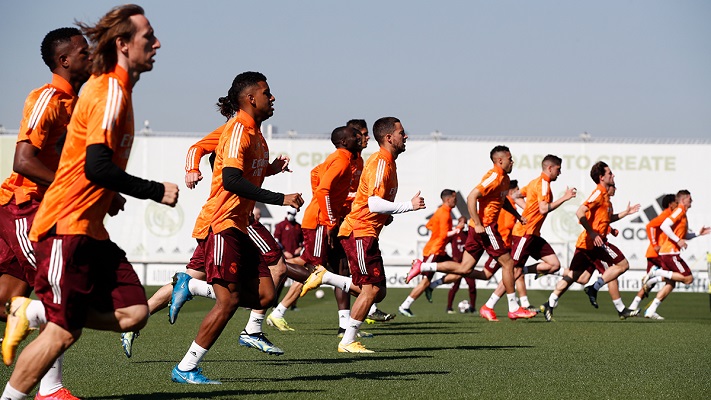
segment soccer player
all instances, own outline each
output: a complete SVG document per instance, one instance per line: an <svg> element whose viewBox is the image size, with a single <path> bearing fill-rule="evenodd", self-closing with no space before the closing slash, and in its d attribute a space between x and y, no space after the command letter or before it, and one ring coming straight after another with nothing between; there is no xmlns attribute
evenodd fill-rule
<svg viewBox="0 0 711 400"><path fill-rule="evenodd" d="M449 261L453 259L446 252L446 246L452 236L459 232L453 229L452 218L452 210L456 205L457 200L456 191L449 189L444 189L441 193L442 204L435 212L426 224L426 228L432 232L430 237L423 250L423 259L427 262L436 262ZM422 274L423 278L398 308L399 313L408 317L415 317L410 308L419 296L425 293L428 301L432 302L432 289L430 285L434 272L427 272ZM443 284L458 281L460 276L453 274L448 274L442 281Z"/></svg>
<svg viewBox="0 0 711 400"><path fill-rule="evenodd" d="M207 352L215 342L239 306L255 309L264 309L273 302L275 290L271 275L258 248L248 235L249 217L256 201L299 208L304 202L299 193L288 194L276 193L260 188L264 178L284 171L287 166L286 159L279 157L269 164L269 149L258 127L273 114L274 98L263 74L256 72L246 72L236 76L226 97L220 97L218 105L225 118L234 115L227 123L217 146L210 196L200 213L207 212L212 216L209 224L194 228L193 237L205 241L207 282L212 284L217 302L204 318L197 335L183 359L172 369L172 380L179 383L202 384L216 384L220 382L207 379L197 366Z"/></svg>
<svg viewBox="0 0 711 400"><path fill-rule="evenodd" d="M302 223L302 229L304 233L304 250L300 256L289 261L299 264L303 264L327 266L333 273L338 273L340 268L340 255L336 245L338 224L344 218L347 211L344 207L347 198L352 177L351 161L361 149L362 138L360 130L344 126L334 129L331 135L331 140L336 149L327 159L314 170L318 177L314 180L313 195L312 200L306 209ZM278 326L284 319L284 313L298 298L303 285L293 284L287 295L268 317L268 323ZM339 334L344 332L350 317L349 304L343 306L340 302L338 306Z"/></svg>
<svg viewBox="0 0 711 400"><path fill-rule="evenodd" d="M54 179L67 127L81 87L91 75L91 59L87 42L78 28L60 28L47 33L41 44L41 57L52 73L52 82L32 91L26 99L14 156L13 173L0 185L0 304L4 304L10 300L9 307L13 313L8 316L4 307L0 308L0 320L7 321L5 337L2 344L4 362L9 366L14 360L16 348L29 329L37 329L46 324L46 315L41 301L27 299L34 286L36 260L28 235L37 210L47 188ZM37 399L74 398L62 384L62 356L60 356L41 380Z"/></svg>
<svg viewBox="0 0 711 400"><path fill-rule="evenodd" d="M563 279L558 282L548 301L540 307L547 322L552 320L553 309L557 307L560 296L567 291L571 284L579 280L583 274L589 274L592 268L596 268L596 263L603 262L608 266L593 285L585 288L585 292L588 296L591 303L597 308L597 292L605 284L614 280L629 268L629 262L618 248L607 241L607 235L610 231L610 222L614 222L632 211L628 205L624 215L611 213L612 208L609 193L610 188L615 186L614 175L606 163L599 161L591 167L590 177L597 185L594 191L578 209L576 215L584 230L579 236L573 258L569 267L564 273Z"/></svg>
<svg viewBox="0 0 711 400"><path fill-rule="evenodd" d="M145 325L148 314L144 289L122 250L109 239L103 220L118 192L174 206L178 198L177 184L148 181L129 175L125 171L133 140L134 128L131 93L141 74L152 69L153 59L160 44L141 6L126 5L113 8L94 26L78 24L93 45L93 75L85 85L68 125L65 144L55 177L38 209L29 237L35 244L37 271L35 290L45 308L48 322L46 328L21 353L11 377L2 395L2 399L23 399L57 358L79 338L84 327L121 332L140 328Z"/></svg>
<svg viewBox="0 0 711 400"><path fill-rule="evenodd" d="M407 136L400 121L393 117L383 117L376 121L373 127L374 136L380 147L378 152L371 155L365 164L356 195L351 210L341 226L338 234L349 261L351 278L331 273L322 267L315 270L304 284L302 295L324 283L339 287L343 290L357 296L351 310L350 322L338 347L338 352L359 353L373 353L356 340L357 334L372 305L382 300L386 294L386 280L382 257L379 248L378 235L391 215L425 208L425 203L419 192L408 202L394 202L398 186L398 182L395 161L399 155L405 151Z"/></svg>
<svg viewBox="0 0 711 400"><path fill-rule="evenodd" d="M660 248L661 224L671 215L672 211L676 209L678 205L675 194L668 194L663 196L662 201L662 205L663 211L656 217L651 220L646 226L646 230L649 242L649 245L646 252L647 264L646 272L649 273L654 268L662 268L661 260L658 253ZM629 308L637 311L642 300L647 297L655 284L650 285L643 285L633 300Z"/></svg>
<svg viewBox="0 0 711 400"><path fill-rule="evenodd" d="M464 279L468 286L470 307L468 312L474 312L476 303L477 292L476 283L476 279L469 277L460 277L454 282L448 293L448 298L446 311L450 314L454 314L453 303L456 293L460 289L461 280ZM453 261L461 263L465 249L465 244L468 234L466 221L468 220L463 216L458 219L457 227L461 230L452 237L450 242L452 257Z"/></svg>
<svg viewBox="0 0 711 400"><path fill-rule="evenodd" d="M282 249L285 259L289 259L294 258L300 255L303 248L303 244L304 238L301 224L296 221L296 215L298 211L294 209L289 209L284 220L275 225L274 236Z"/></svg>
<svg viewBox="0 0 711 400"><path fill-rule="evenodd" d="M547 274L554 273L560 269L560 261L548 242L540 236L540 231L548 213L556 209L569 200L575 197L577 192L575 188L567 188L563 196L554 202L550 183L557 180L561 173L562 159L549 153L541 162L542 174L528 183L521 194L526 198L522 215L528 221L525 225L517 222L512 231L512 257L515 263L515 277L518 290L519 282L523 281L523 275L527 273L540 274ZM504 292L504 287L501 282L495 291L480 311L481 315L495 315L493 308ZM541 262L529 266L525 265L530 255ZM520 298L523 307L530 308L524 293Z"/></svg>
<svg viewBox="0 0 711 400"><path fill-rule="evenodd" d="M520 307L516 299L513 274L514 262L510 254L510 248L506 246L497 228L497 222L501 208L511 213L522 223L526 221L505 198L510 186L509 174L512 170L514 164L510 151L506 146L501 145L493 148L490 152L490 156L493 166L484 176L481 181L470 193L467 198L467 203L470 215L470 224L469 235L465 248L467 251L461 263L451 261L440 263L424 263L420 260L415 260L406 279L407 283L422 272L438 271L458 274L464 276L472 274L477 261L485 251L502 266L502 279L507 295L509 310L508 315L510 319L531 318L535 316L536 312Z"/></svg>
<svg viewBox="0 0 711 400"><path fill-rule="evenodd" d="M681 190L676 194L677 207L662 223L660 227L663 233L661 236L659 253L662 263L662 269L652 270L643 278L643 285L649 287L663 280L667 283L657 294L655 298L648 306L643 317L660 321L665 319L656 312L661 303L673 290L678 282L686 284L691 284L694 278L689 267L680 255L681 251L687 248L687 241L699 236L711 234L711 228L703 226L698 234L689 230L687 211L692 205L691 193L687 190Z"/></svg>

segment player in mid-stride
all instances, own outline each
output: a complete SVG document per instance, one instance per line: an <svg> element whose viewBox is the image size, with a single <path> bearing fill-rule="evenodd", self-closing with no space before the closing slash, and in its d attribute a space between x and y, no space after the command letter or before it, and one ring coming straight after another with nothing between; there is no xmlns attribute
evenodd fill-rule
<svg viewBox="0 0 711 400"><path fill-rule="evenodd" d="M334 274L321 267L316 270L304 284L302 295L324 283L339 287L344 291L358 296L352 306L350 320L338 348L338 352L357 353L373 353L356 340L357 334L371 307L374 303L382 301L386 295L386 279L382 256L379 247L378 236L391 215L425 208L425 203L419 192L408 202L394 202L398 187L398 181L395 161L399 155L405 151L407 136L399 119L392 117L385 117L376 121L373 127L373 134L380 147L379 151L370 156L364 167L356 195L351 210L340 227L338 234L349 263L351 278Z"/></svg>

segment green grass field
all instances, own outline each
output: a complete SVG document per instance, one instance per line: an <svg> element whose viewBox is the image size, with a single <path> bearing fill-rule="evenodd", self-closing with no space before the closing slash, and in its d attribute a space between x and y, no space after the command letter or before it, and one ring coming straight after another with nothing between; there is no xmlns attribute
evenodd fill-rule
<svg viewBox="0 0 711 400"><path fill-rule="evenodd" d="M310 294L299 301L299 311L287 313L286 319L297 331L283 333L265 325L269 338L287 352L282 357L271 356L237 345L237 335L246 323L247 312L240 309L202 364L207 377L223 381L221 386L180 385L170 382L170 370L183 356L195 335L200 321L213 302L200 298L187 303L173 327L167 322L167 310L154 315L134 346L134 356L129 360L123 355L118 334L87 330L77 344L67 352L64 365L65 383L80 398L103 399L222 399L249 398L357 399L586 398L711 398L711 315L707 294L673 293L658 310L667 320L654 322L643 318L619 320L607 293L600 292L600 309L593 309L582 292L568 292L556 310L555 321L547 324L541 315L529 321L510 321L505 318L506 304L502 300L497 307L501 322L491 323L470 314L445 314L446 290L436 290L433 305L423 297L413 305L414 319L399 315L395 320L363 327L377 336L362 342L375 354L355 355L337 353L337 313L330 289L320 301ZM410 290L392 288L380 308L393 313ZM549 293L534 291L528 293L533 305L545 301ZM4 385L12 368L1 366L0 373ZM477 306L483 304L491 291L480 290ZM467 297L465 290L460 290L455 303ZM623 293L623 298L628 305L633 293Z"/></svg>

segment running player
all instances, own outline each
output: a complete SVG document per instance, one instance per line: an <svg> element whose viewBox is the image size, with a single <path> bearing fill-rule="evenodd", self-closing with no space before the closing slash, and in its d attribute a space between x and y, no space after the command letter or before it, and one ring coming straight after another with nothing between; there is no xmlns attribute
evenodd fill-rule
<svg viewBox="0 0 711 400"><path fill-rule="evenodd" d="M442 204L435 212L426 224L426 228L432 232L430 237L423 250L423 259L427 262L436 262L451 261L452 259L446 252L446 246L452 237L460 231L453 230L452 217L452 211L456 205L457 200L456 191L449 189L444 189L441 193ZM410 307L424 292L429 302L432 302L432 294L433 290L430 285L434 272L422 273L423 278L398 308L399 313L408 317L414 317ZM460 280L461 276L453 274L448 274L441 282L444 284L454 282Z"/></svg>
<svg viewBox="0 0 711 400"><path fill-rule="evenodd" d="M37 266L35 291L45 308L48 322L46 328L21 353L11 377L2 395L3 399L24 399L40 378L62 354L79 338L84 327L116 331L138 329L145 325L148 315L144 289L122 250L110 240L102 222L118 192L174 206L178 197L178 185L144 180L125 173L134 133L132 90L142 73L152 70L153 59L160 44L141 6L123 5L112 9L94 26L78 24L93 44L93 75L85 85L68 126L65 145L54 179L38 209L28 237L35 243Z"/></svg>
<svg viewBox="0 0 711 400"><path fill-rule="evenodd" d="M29 230L45 191L54 179L67 127L78 97L79 90L91 74L91 59L87 42L78 28L61 28L49 32L42 41L41 50L43 60L52 72L52 82L32 91L26 99L14 156L13 172L0 186L0 304L6 304L10 299L9 308L14 312L8 316L4 308L0 308L0 320L7 321L5 338L2 345L4 362L9 365L13 362L16 347L23 338L22 334L29 332L24 326L30 329L39 329L47 322L44 308L39 300L27 299L33 288L36 269L35 255L28 237ZM62 356L60 356L41 380L37 399L74 398L62 384ZM21 336L13 336L13 332Z"/></svg>
<svg viewBox="0 0 711 400"><path fill-rule="evenodd" d="M211 216L210 223L203 226L196 225L192 236L204 241L207 281L212 285L216 298L216 304L205 317L196 337L182 361L173 368L172 380L179 383L202 384L214 384L220 382L207 379L197 366L207 352L217 339L239 306L255 309L264 309L273 302L275 290L271 275L258 248L249 237L249 217L256 201L299 208L303 203L300 193L286 194L276 193L260 188L264 178L284 171L287 167L287 161L280 157L269 163L269 150L259 128L262 122L272 116L274 98L263 74L255 72L244 72L235 78L227 96L220 98L218 103L221 113L226 117L234 115L228 122L217 146L210 196L201 212Z"/></svg>
<svg viewBox="0 0 711 400"><path fill-rule="evenodd" d="M422 272L438 271L458 274L464 276L471 276L477 261L485 251L502 266L502 279L507 295L509 311L508 315L510 319L531 318L535 316L536 312L520 307L516 299L513 274L514 262L510 254L510 248L506 246L497 228L497 222L501 208L511 213L522 223L526 221L505 198L510 186L509 174L513 167L513 159L507 146L496 146L490 152L490 158L494 167L486 173L480 183L469 194L467 200L468 209L471 217L469 222L470 228L466 247L467 253L463 256L462 264L451 261L440 263L429 263L415 260L405 282L408 282Z"/></svg>
<svg viewBox="0 0 711 400"><path fill-rule="evenodd" d="M382 300L386 294L386 280L382 257L379 248L378 235L391 215L425 208L425 203L419 192L409 201L398 203L393 202L397 193L398 183L395 161L399 155L405 151L407 136L400 121L393 117L385 117L376 121L373 127L374 136L380 147L379 151L370 156L364 167L357 193L350 212L346 217L338 234L349 261L351 278L334 274L321 267L314 271L304 284L302 295L324 283L336 286L358 297L351 308L350 322L338 347L338 352L361 353L373 353L356 340L358 332L372 305Z"/></svg>
<svg viewBox="0 0 711 400"><path fill-rule="evenodd" d="M675 194L668 194L663 196L661 203L663 210L658 216L653 219L646 225L646 229L649 245L646 252L647 264L646 272L648 273L654 268L662 268L661 260L658 253L660 248L660 237L662 232L660 228L661 224L671 215L672 211L676 209L678 205ZM642 300L648 296L655 284L647 285L643 285L633 300L629 308L637 311Z"/></svg>
<svg viewBox="0 0 711 400"><path fill-rule="evenodd" d="M562 158L549 154L541 162L542 172L540 176L534 179L521 191L526 200L523 215L528 222L524 225L519 222L515 224L512 233L512 257L515 263L515 278L518 285L525 273L539 274L549 274L557 272L560 268L560 261L548 242L540 236L540 231L548 213L556 209L569 200L575 197L577 192L575 188L567 188L563 196L554 202L550 183L557 180L561 173ZM504 286L501 282L495 291L480 311L481 316L493 313L494 306L504 292ZM536 264L525 266L529 256L541 261ZM522 294L520 298L523 307L529 308L528 300Z"/></svg>
<svg viewBox="0 0 711 400"><path fill-rule="evenodd" d="M609 197L609 189L615 185L614 175L606 163L600 161L591 166L590 177L597 185L594 191L578 209L576 215L584 230L580 235L576 244L575 252L569 268L564 273L563 279L558 282L548 301L541 306L546 321L551 321L554 308L558 306L558 300L568 289L572 283L578 281L583 274L590 274L591 270L601 261L609 266L600 277L593 286L586 287L585 292L593 305L597 307L597 291L606 283L615 279L629 268L629 263L619 249L607 241L607 235L610 231L610 223L620 219L620 214L612 215L612 208Z"/></svg>
<svg viewBox="0 0 711 400"><path fill-rule="evenodd" d="M644 315L645 318L657 320L665 319L656 312L659 305L673 290L678 282L689 285L693 282L693 276L689 267L680 255L681 251L687 248L687 241L699 236L711 234L711 228L703 226L698 234L689 230L687 215L687 211L692 205L691 193L687 190L681 190L676 194L677 207L662 223L660 227L662 231L659 254L662 262L662 269L650 271L643 279L643 285L649 287L662 280L667 283L657 294L654 300L648 305Z"/></svg>

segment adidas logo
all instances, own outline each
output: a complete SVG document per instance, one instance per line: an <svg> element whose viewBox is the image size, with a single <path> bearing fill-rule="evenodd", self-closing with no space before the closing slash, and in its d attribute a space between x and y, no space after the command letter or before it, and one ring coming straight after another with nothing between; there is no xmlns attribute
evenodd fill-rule
<svg viewBox="0 0 711 400"><path fill-rule="evenodd" d="M641 215L631 220L630 223L643 223L649 222L656 217L663 211L662 200L666 194L660 194L655 200L657 207L655 207L654 203L643 209L642 211L647 220L646 222L643 219Z"/></svg>

